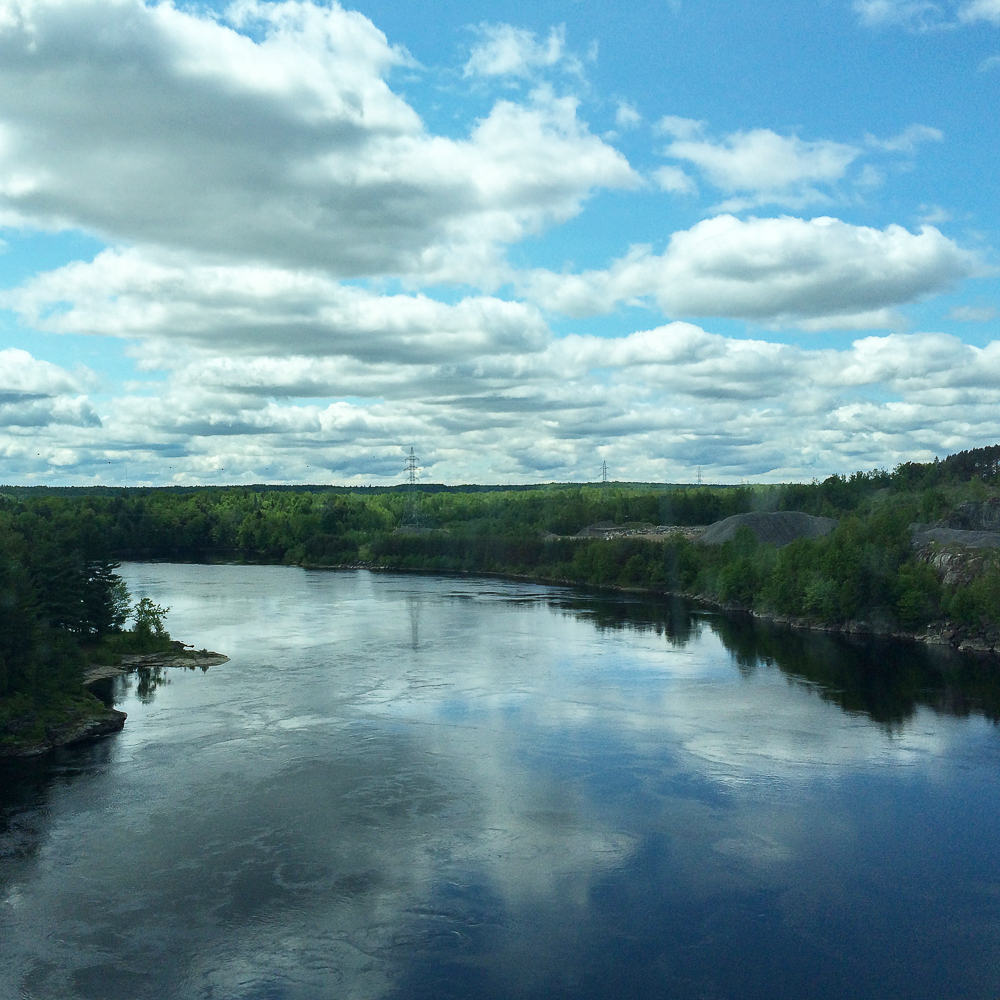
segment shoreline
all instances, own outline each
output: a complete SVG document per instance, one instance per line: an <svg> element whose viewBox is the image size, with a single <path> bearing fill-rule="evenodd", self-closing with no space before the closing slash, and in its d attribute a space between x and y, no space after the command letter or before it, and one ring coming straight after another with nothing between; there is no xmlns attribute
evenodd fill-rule
<svg viewBox="0 0 1000 1000"><path fill-rule="evenodd" d="M476 576L574 588L665 597L681 598L713 610L747 615L761 621L794 629L848 635L865 638L912 641L992 658L1000 656L1000 635L993 641L987 640L982 633L963 629L950 621L939 621L928 625L917 631L883 628L861 620L849 620L841 623L816 620L751 609L733 602L723 602L709 596L683 591L655 588L631 587L615 584L582 583L572 580L493 571L404 567L393 567L362 562L346 564L298 564L303 570L340 571L364 569L373 572L392 572L447 576Z"/></svg>
<svg viewBox="0 0 1000 1000"><path fill-rule="evenodd" d="M211 666L227 663L230 657L212 651L187 649L182 642L172 641L172 649L158 653L122 654L115 664L91 664L85 669L79 691L63 693L54 705L23 712L8 721L0 732L0 761L36 758L57 749L89 742L123 731L128 713L106 706L90 689L90 685L145 669L150 670L171 667L206 670Z"/></svg>

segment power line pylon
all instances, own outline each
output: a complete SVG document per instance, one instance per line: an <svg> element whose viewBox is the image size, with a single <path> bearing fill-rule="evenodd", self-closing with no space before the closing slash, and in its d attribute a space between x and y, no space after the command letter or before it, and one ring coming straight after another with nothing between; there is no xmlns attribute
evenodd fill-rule
<svg viewBox="0 0 1000 1000"><path fill-rule="evenodd" d="M602 483L606 484L608 481L608 469L606 459L602 466Z"/></svg>
<svg viewBox="0 0 1000 1000"><path fill-rule="evenodd" d="M419 521L417 510L416 489L418 466L418 460L411 446L410 452L406 459L404 471L407 478L407 501L402 520L402 526L413 528L418 527Z"/></svg>

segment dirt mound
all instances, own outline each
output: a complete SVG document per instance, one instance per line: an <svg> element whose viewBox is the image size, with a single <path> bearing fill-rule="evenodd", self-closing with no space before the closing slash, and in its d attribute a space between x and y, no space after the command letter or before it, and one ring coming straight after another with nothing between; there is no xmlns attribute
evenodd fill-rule
<svg viewBox="0 0 1000 1000"><path fill-rule="evenodd" d="M733 539L738 529L744 526L748 527L760 543L781 547L799 538L816 538L828 534L837 524L836 520L795 511L778 511L774 512L753 512L734 515L710 525L697 541L701 544L718 545Z"/></svg>

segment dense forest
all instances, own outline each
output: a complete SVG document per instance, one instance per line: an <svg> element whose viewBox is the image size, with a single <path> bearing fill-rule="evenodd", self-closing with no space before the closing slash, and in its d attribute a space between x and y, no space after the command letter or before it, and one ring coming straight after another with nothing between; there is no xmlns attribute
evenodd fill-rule
<svg viewBox="0 0 1000 1000"><path fill-rule="evenodd" d="M878 631L917 630L935 622L988 631L1000 627L1000 570L987 559L974 579L949 585L913 550L910 525L939 521L960 504L1000 496L1000 445L953 455L939 462L837 476L811 484L723 487L617 485L425 489L264 488L144 489L0 487L0 707L14 699L46 699L79 686L82 666L97 650L120 648L123 635L134 644L163 639L162 609L133 605L115 571L118 560L231 561L287 563L315 567L364 564L374 568L515 574L537 579L698 595L733 606L825 622L863 621ZM573 536L592 523L704 526L739 512L793 510L838 519L836 530L822 538L797 540L779 549L759 543L747 528L721 546L701 545L680 533L655 541L641 535L610 539Z"/></svg>

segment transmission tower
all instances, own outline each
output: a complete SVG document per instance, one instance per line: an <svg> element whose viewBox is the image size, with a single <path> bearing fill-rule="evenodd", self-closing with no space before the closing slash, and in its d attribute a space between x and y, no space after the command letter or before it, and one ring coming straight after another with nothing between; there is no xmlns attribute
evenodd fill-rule
<svg viewBox="0 0 1000 1000"><path fill-rule="evenodd" d="M697 483L700 487L702 484L702 469L700 465L697 469Z"/></svg>
<svg viewBox="0 0 1000 1000"><path fill-rule="evenodd" d="M602 483L608 483L608 469L606 459L602 465Z"/></svg>
<svg viewBox="0 0 1000 1000"><path fill-rule="evenodd" d="M410 452L406 459L404 470L407 482L407 502L402 521L402 526L414 528L418 526L419 520L417 509L416 489L418 466L418 460L411 446Z"/></svg>

